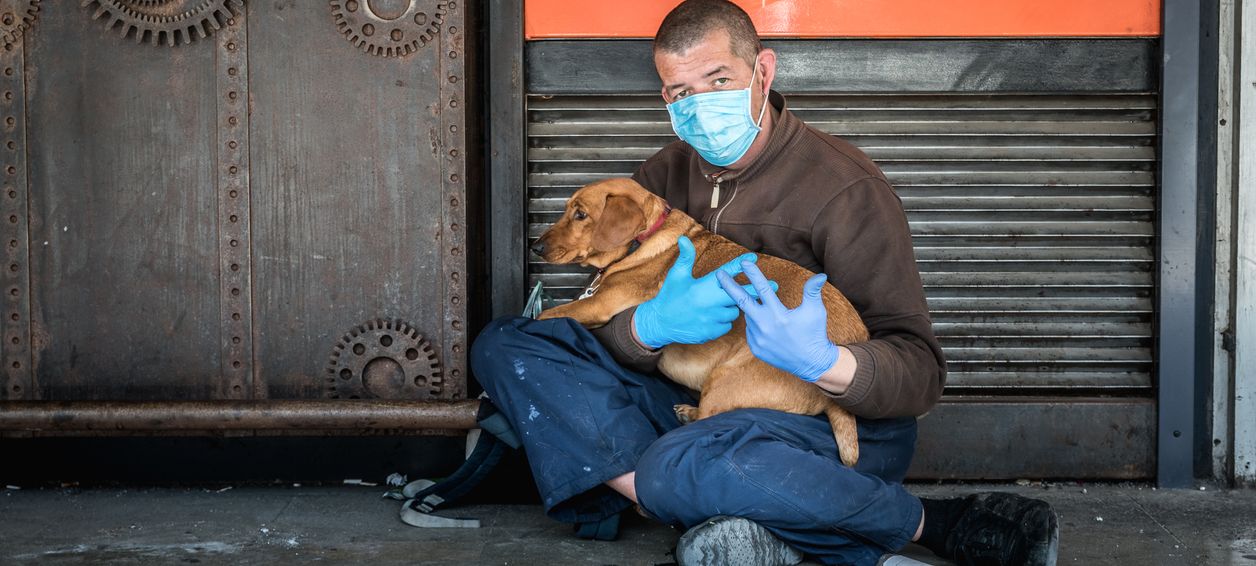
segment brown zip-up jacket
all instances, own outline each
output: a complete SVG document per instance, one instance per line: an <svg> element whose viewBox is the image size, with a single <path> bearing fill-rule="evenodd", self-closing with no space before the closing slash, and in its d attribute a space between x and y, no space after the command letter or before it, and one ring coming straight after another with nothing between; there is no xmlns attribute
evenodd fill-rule
<svg viewBox="0 0 1256 566"><path fill-rule="evenodd" d="M673 142L647 160L632 177L711 230L755 251L791 260L812 271L827 273L829 281L848 297L869 329L870 341L846 345L857 360L857 371L847 391L833 398L854 414L870 418L923 415L937 402L945 382L945 360L932 328L903 207L883 173L865 154L851 144L808 126L786 109L784 97L773 91L769 99L778 115L764 152L746 169L728 172L708 164L683 141ZM647 373L656 371L659 353L642 346L632 336L631 321L635 308L621 313L594 333L618 361L630 368ZM712 198L718 184L718 203Z"/></svg>

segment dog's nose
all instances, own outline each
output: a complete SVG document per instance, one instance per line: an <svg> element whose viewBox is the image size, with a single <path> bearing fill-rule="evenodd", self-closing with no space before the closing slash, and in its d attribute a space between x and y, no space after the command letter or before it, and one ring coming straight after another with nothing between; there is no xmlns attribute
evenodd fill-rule
<svg viewBox="0 0 1256 566"><path fill-rule="evenodd" d="M530 248L532 252L539 256L543 256L546 249L546 245L540 238L532 244Z"/></svg>

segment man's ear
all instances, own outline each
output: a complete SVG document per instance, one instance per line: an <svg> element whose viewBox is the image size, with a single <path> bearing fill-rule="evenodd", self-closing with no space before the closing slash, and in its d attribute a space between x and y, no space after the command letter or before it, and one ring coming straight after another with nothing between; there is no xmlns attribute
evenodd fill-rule
<svg viewBox="0 0 1256 566"><path fill-rule="evenodd" d="M595 252L607 252L625 244L640 230L644 222L644 216L638 204L628 197L616 195L609 195L605 203L592 237L592 246Z"/></svg>

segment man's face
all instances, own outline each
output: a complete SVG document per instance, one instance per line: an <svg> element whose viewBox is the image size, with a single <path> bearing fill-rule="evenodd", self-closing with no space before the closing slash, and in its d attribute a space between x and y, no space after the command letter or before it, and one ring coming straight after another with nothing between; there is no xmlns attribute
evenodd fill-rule
<svg viewBox="0 0 1256 566"><path fill-rule="evenodd" d="M751 65L733 53L728 33L723 30L716 30L709 33L700 41L682 53L655 52L654 59L657 71L662 81L662 97L669 104L687 96L713 91L747 89L751 84L752 73L756 72ZM764 60L765 51L759 54L759 77L754 80L754 87L751 91L752 115L757 115L765 98L765 77L771 77Z"/></svg>

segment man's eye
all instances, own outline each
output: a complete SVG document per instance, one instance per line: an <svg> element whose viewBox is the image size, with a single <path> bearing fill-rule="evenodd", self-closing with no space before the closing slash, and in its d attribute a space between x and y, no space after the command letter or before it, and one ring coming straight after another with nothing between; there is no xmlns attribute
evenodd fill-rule
<svg viewBox="0 0 1256 566"><path fill-rule="evenodd" d="M714 83L717 86L723 86L729 83L731 79L722 77L715 80Z"/></svg>
<svg viewBox="0 0 1256 566"><path fill-rule="evenodd" d="M674 95L674 99L677 100L687 97L690 93L690 91L686 90L684 90L679 92Z"/></svg>
<svg viewBox="0 0 1256 566"><path fill-rule="evenodd" d="M577 210L573 212L573 217L577 220L583 220L587 218L587 214L581 210Z"/></svg>

